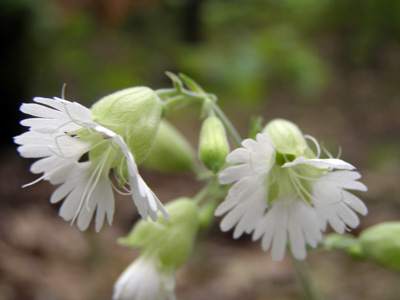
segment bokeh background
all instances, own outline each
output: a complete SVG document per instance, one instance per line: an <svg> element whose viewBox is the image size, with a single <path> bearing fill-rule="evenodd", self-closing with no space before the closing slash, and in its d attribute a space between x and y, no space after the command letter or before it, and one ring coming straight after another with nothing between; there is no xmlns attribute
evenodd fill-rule
<svg viewBox="0 0 400 300"><path fill-rule="evenodd" d="M24 130L18 123L24 116L17 110L22 102L30 102L34 96L60 96L62 85L67 82L65 97L89 106L102 96L127 87L143 85L156 89L171 86L164 71L182 72L197 80L205 89L218 95L220 104L244 137L249 133L249 118L253 115L261 116L267 121L280 116L298 123L305 133L313 135L335 154L341 145L343 152L342 158L357 166L369 191L360 195L369 208L369 215L361 218L362 224L354 233L379 222L400 219L400 0L256 0L248 1L230 0L0 0L1 71L0 75L1 115L0 184L0 300L103 300L111 298L114 281L139 252L116 245L116 239L126 234L138 217L129 197L117 196L115 220L112 227L107 226L97 235L92 227L83 233L57 217L58 205L49 205L48 200L55 187L43 182L22 190L21 185L36 179L29 171L30 161L20 158L11 138ZM177 294L179 299L255 300L260 299L305 299L301 286L290 261L275 262L246 236L234 242L230 233L220 233L216 221L207 234L201 235L190 261L177 272ZM308 262L318 285L328 299L374 299L394 300L400 298L400 274L369 262L356 262L339 252L314 251L309 254ZM202 186L192 174L173 175L142 169L143 176L159 198L166 202L180 196L193 196ZM196 148L200 123L198 107L188 107L183 112L174 112L169 117Z"/></svg>

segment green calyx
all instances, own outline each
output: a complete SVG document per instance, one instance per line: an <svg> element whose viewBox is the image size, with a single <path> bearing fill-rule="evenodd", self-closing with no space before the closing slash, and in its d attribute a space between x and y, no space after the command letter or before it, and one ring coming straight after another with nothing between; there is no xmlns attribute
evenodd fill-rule
<svg viewBox="0 0 400 300"><path fill-rule="evenodd" d="M192 147L181 133L175 129L176 128L164 119L160 123L159 129L153 146L147 158L143 162L144 166L160 171L178 173L185 172L193 169L195 161L195 154Z"/></svg>
<svg viewBox="0 0 400 300"><path fill-rule="evenodd" d="M283 119L274 119L267 124L263 131L264 132L268 132L271 138L271 141L277 152L279 152L284 155L288 155L288 154L296 156L303 154L308 147L305 139L303 135L298 126L291 122Z"/></svg>
<svg viewBox="0 0 400 300"><path fill-rule="evenodd" d="M394 222L384 222L373 226L366 229L356 238L348 234L342 235L336 234L336 233L328 235L324 240L323 244L328 250L335 249L339 249L344 251L354 258L373 261L385 267L396 270L400 270L400 222L392 221Z"/></svg>
<svg viewBox="0 0 400 300"><path fill-rule="evenodd" d="M166 207L169 213L169 220L167 220L160 215L156 222L148 222L141 220L136 224L128 236L119 240L122 244L134 247L141 247L143 254L156 255L163 266L170 266L176 269L186 261L192 249L198 228L198 208L194 202L187 198L180 198L168 203Z"/></svg>
<svg viewBox="0 0 400 300"><path fill-rule="evenodd" d="M359 237L360 245L365 258L372 260L386 267L397 270L400 270L400 222L385 222L371 227L363 231Z"/></svg>
<svg viewBox="0 0 400 300"><path fill-rule="evenodd" d="M207 168L215 173L219 171L225 162L226 157L229 153L229 145L226 134L225 129L220 119L215 116L209 116L203 122L200 136L199 145L199 156L201 161Z"/></svg>
<svg viewBox="0 0 400 300"><path fill-rule="evenodd" d="M139 163L143 161L149 153L155 139L161 118L162 103L154 91L146 87L134 87L119 91L104 97L94 104L91 109L93 121L105 127L122 136L133 154L136 162ZM97 157L105 150L100 147L91 151L91 158Z"/></svg>

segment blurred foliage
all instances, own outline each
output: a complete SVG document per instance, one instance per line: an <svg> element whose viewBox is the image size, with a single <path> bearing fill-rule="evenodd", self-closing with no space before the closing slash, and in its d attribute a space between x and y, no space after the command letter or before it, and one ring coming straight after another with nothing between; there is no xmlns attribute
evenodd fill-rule
<svg viewBox="0 0 400 300"><path fill-rule="evenodd" d="M400 165L400 155L399 157L400 149L400 141L397 139L393 139L393 141L378 141L370 147L369 152L368 160L372 168L379 170L392 169L397 170Z"/></svg>
<svg viewBox="0 0 400 300"><path fill-rule="evenodd" d="M63 82L69 83L66 96L89 104L105 94L134 85L152 85L157 87L169 82L162 77L165 70L181 71L209 85L211 91L221 95L223 99L244 99L243 103L253 106L267 98L269 92L277 87L283 87L299 99L316 99L325 88L331 77L332 68L324 55L323 40L327 37L340 42L336 47L345 61L352 64L364 65L373 63L380 48L391 42L397 42L400 31L400 2L396 0L323 0L264 0L242 1L170 0L134 1L122 0L110 1L92 0L68 1L36 0L3 0L1 7L11 26L14 20L24 19L23 25L26 29L24 40L19 46L21 51L14 55L10 54L7 60L27 66L22 73L27 77L25 89L31 94L59 95Z"/></svg>

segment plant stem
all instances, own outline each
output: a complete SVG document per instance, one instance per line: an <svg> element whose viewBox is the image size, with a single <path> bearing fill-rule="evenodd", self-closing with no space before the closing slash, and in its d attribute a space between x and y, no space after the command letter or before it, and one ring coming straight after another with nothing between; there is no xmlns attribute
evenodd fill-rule
<svg viewBox="0 0 400 300"><path fill-rule="evenodd" d="M229 120L224 113L215 102L217 98L212 94L207 94L193 81L185 76L181 74L181 78L185 79L185 82L191 86L196 91L188 91L182 86L178 84L175 88L166 89L162 89L156 90L157 95L163 100L164 108L164 114L169 110L188 103L192 101L205 103L208 102L211 104L212 110L216 115L222 122L227 130L228 133L237 147L240 147L242 139L231 122Z"/></svg>
<svg viewBox="0 0 400 300"><path fill-rule="evenodd" d="M242 139L238 133L235 128L223 112L219 107L218 105L214 103L213 106L214 110L216 114L220 119L222 121L233 141L236 145L237 147L241 147L241 143Z"/></svg>
<svg viewBox="0 0 400 300"><path fill-rule="evenodd" d="M193 201L197 204L199 204L203 199L209 195L211 191L213 191L217 186L218 188L218 181L216 176L215 178L209 181L193 198Z"/></svg>
<svg viewBox="0 0 400 300"><path fill-rule="evenodd" d="M316 287L312 278L309 268L307 264L304 260L298 260L292 256L291 255L292 260L305 292L307 300L322 300L324 299L320 292Z"/></svg>

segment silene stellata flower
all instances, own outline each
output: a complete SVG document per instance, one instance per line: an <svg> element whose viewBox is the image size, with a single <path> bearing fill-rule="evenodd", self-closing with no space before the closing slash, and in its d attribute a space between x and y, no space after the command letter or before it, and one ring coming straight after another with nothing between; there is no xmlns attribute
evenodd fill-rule
<svg viewBox="0 0 400 300"><path fill-rule="evenodd" d="M174 292L175 288L175 278L174 269L171 267L167 268L162 266L158 260L153 256L142 255L132 262L119 277L114 286L113 300L177 300Z"/></svg>
<svg viewBox="0 0 400 300"><path fill-rule="evenodd" d="M138 172L137 163L144 159L150 149L155 137L161 117L161 102L152 90L142 87L123 90L102 98L90 110L78 103L58 98L51 99L38 97L34 98L35 103L23 104L19 110L34 117L20 121L22 125L29 127L28 131L14 138L15 143L21 145L17 148L21 156L28 158L41 158L30 167L31 172L37 174L43 173L42 177L24 186L28 186L45 179L55 185L61 184L52 194L50 202L56 203L64 199L59 212L60 216L67 221L76 222L80 230L86 230L96 210L95 223L96 232L100 230L106 217L111 225L114 213L114 200L113 189L122 194L131 195L140 215L145 219L149 217L155 221L159 210L166 218L168 214L163 205L144 181ZM117 187L109 177L113 173L119 186Z"/></svg>
<svg viewBox="0 0 400 300"><path fill-rule="evenodd" d="M227 213L219 225L224 232L234 228L233 238L239 238L243 233L252 234L253 241L261 238L261 244L264 251L270 250L273 260L282 260L289 240L291 252L296 259L304 259L306 255L306 245L315 248L322 239L322 232L326 230L328 223L337 233L343 233L349 228L356 228L359 224L359 219L356 213L367 215L367 209L364 203L348 190L366 191L367 187L357 180L362 177L352 165L338 158L334 158L327 152L329 158L320 158L321 152L318 142L312 136L304 136L296 125L286 120L277 119L270 122L262 133L257 134L256 140L247 139L242 142L243 147L233 150L227 157L226 161L236 165L228 167L219 174L221 184L234 184L230 189L226 198L218 207L215 214L219 216ZM307 144L306 139L312 140L317 150L316 155Z"/></svg>

